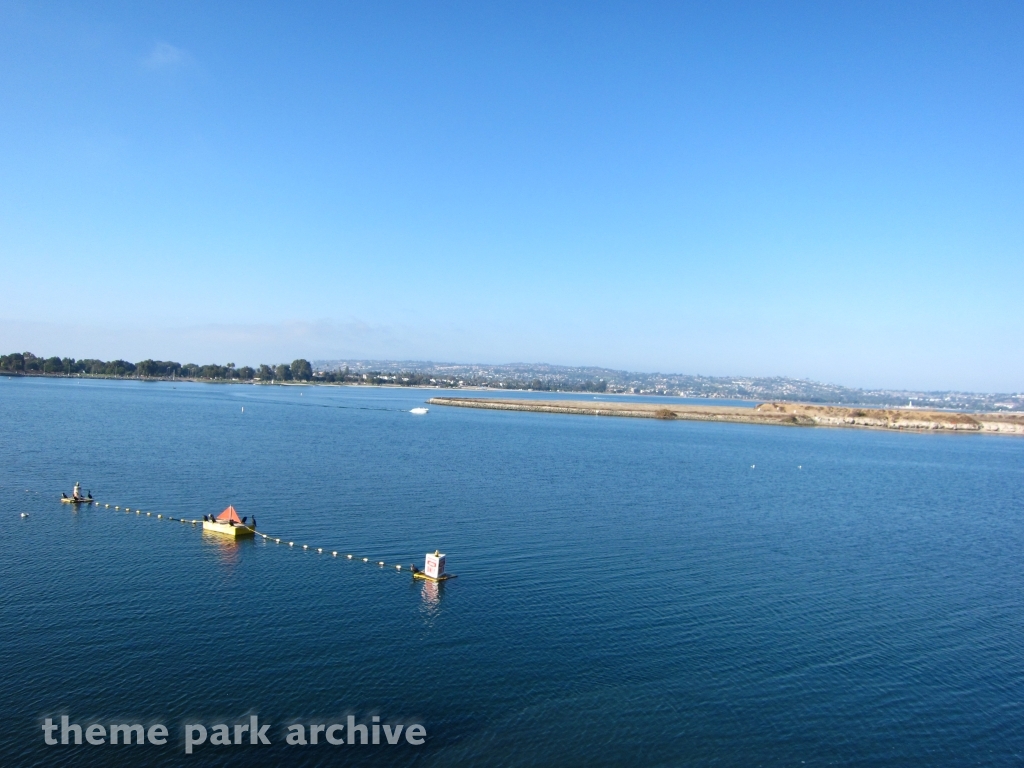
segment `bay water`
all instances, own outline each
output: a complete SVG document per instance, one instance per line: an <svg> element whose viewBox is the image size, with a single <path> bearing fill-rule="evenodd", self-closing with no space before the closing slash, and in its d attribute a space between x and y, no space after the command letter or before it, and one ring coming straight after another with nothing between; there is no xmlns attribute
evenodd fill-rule
<svg viewBox="0 0 1024 768"><path fill-rule="evenodd" d="M721 765L1017 765L1024 754L1024 439L997 436L911 434L435 408L422 417L408 413L437 392L421 389L207 384L1 377L0 384L0 765L197 765L642 766ZM423 745L287 745L287 725L344 723L349 715L361 723L421 723L428 733ZM167 724L166 746L46 746L41 724L63 714L75 722ZM269 726L270 745L200 746L184 754L183 724L247 723L253 714ZM232 542L165 517L196 519L230 505L293 547L264 540ZM439 548L457 578L441 585L413 581L407 567ZM74 509L58 500L77 480L102 504Z"/></svg>

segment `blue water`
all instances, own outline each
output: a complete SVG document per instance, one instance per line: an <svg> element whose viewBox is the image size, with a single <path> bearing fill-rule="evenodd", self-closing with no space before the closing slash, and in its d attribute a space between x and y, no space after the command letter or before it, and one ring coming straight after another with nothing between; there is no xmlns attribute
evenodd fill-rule
<svg viewBox="0 0 1024 768"><path fill-rule="evenodd" d="M433 393L422 390L112 382L0 378L0 698L1 765L380 765L461 766L1018 765L1024 751L1024 442L1014 437L904 434L433 408L422 418L407 413ZM389 563L387 569L267 542L227 543L188 525L102 508L71 509L55 500L77 480L107 503L193 519L232 504L275 536ZM429 736L423 746L286 746L286 724L343 722L348 714L362 722L423 723ZM76 723L163 722L171 731L168 746L44 746L41 721L66 714ZM184 755L181 725L245 722L255 712L270 727L271 746L201 746ZM416 562L440 547L457 579L439 587L414 581L390 564Z"/></svg>
<svg viewBox="0 0 1024 768"><path fill-rule="evenodd" d="M550 400L592 401L663 404L667 406L680 405L755 407L764 401L739 400L719 398L689 398L660 395L647 395L576 392L547 392L543 391L487 389L467 389L435 391L430 392L430 396L451 397Z"/></svg>

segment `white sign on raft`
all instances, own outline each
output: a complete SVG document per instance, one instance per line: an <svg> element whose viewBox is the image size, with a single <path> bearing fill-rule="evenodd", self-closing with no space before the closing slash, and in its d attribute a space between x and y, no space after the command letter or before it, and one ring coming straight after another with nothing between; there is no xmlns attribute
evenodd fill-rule
<svg viewBox="0 0 1024 768"><path fill-rule="evenodd" d="M436 551L433 553L427 553L425 563L425 575L431 578L438 579L444 574L445 564L445 555Z"/></svg>

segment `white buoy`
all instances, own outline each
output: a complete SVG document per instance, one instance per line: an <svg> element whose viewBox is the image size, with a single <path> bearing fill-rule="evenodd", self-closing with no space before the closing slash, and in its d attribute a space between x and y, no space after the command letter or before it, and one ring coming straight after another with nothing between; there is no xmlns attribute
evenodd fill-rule
<svg viewBox="0 0 1024 768"><path fill-rule="evenodd" d="M346 559L353 559L353 555L349 554L345 556L348 558Z"/></svg>
<svg viewBox="0 0 1024 768"><path fill-rule="evenodd" d="M363 562L368 562L368 558L364 557L363 559L362 557Z"/></svg>
<svg viewBox="0 0 1024 768"><path fill-rule="evenodd" d="M444 575L445 571L445 563L446 555L435 549L435 552L426 554L424 571L426 576L434 579L438 579Z"/></svg>
<svg viewBox="0 0 1024 768"><path fill-rule="evenodd" d="M336 557L338 553L336 552L338 551L332 551L332 556Z"/></svg>
<svg viewBox="0 0 1024 768"><path fill-rule="evenodd" d="M382 567L386 564L382 561L379 561L377 564L381 567Z"/></svg>
<svg viewBox="0 0 1024 768"><path fill-rule="evenodd" d="M302 545L303 549L308 549L308 545Z"/></svg>
<svg viewBox="0 0 1024 768"><path fill-rule="evenodd" d="M294 546L294 542L288 542L289 547L290 546Z"/></svg>
<svg viewBox="0 0 1024 768"><path fill-rule="evenodd" d="M24 512L20 514L21 519L22 518L28 518L29 516L29 514Z"/></svg>

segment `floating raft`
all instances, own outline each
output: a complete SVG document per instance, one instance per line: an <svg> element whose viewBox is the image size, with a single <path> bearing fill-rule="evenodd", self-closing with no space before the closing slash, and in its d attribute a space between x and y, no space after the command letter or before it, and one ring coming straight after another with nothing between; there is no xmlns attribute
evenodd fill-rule
<svg viewBox="0 0 1024 768"><path fill-rule="evenodd" d="M235 510L233 506L229 506L213 520L203 520L203 530L229 536L235 538L253 536L255 532L255 526L246 526Z"/></svg>
<svg viewBox="0 0 1024 768"><path fill-rule="evenodd" d="M236 538L255 535L255 529L242 525L234 525L212 521L203 521L203 530L214 532Z"/></svg>
<svg viewBox="0 0 1024 768"><path fill-rule="evenodd" d="M72 504L89 504L94 503L94 500L90 498L86 498L78 499L70 498L65 496L61 498L61 503Z"/></svg>
<svg viewBox="0 0 1024 768"><path fill-rule="evenodd" d="M412 566L412 575L414 580L427 580L435 583L448 580L456 576L452 574L445 573L446 555L439 552L439 550L435 550L435 552L426 554L424 571L421 571Z"/></svg>
<svg viewBox="0 0 1024 768"><path fill-rule="evenodd" d="M418 570L413 572L413 578L417 580L425 580L437 583L458 577L454 574L443 574L437 577L428 576L427 574Z"/></svg>

